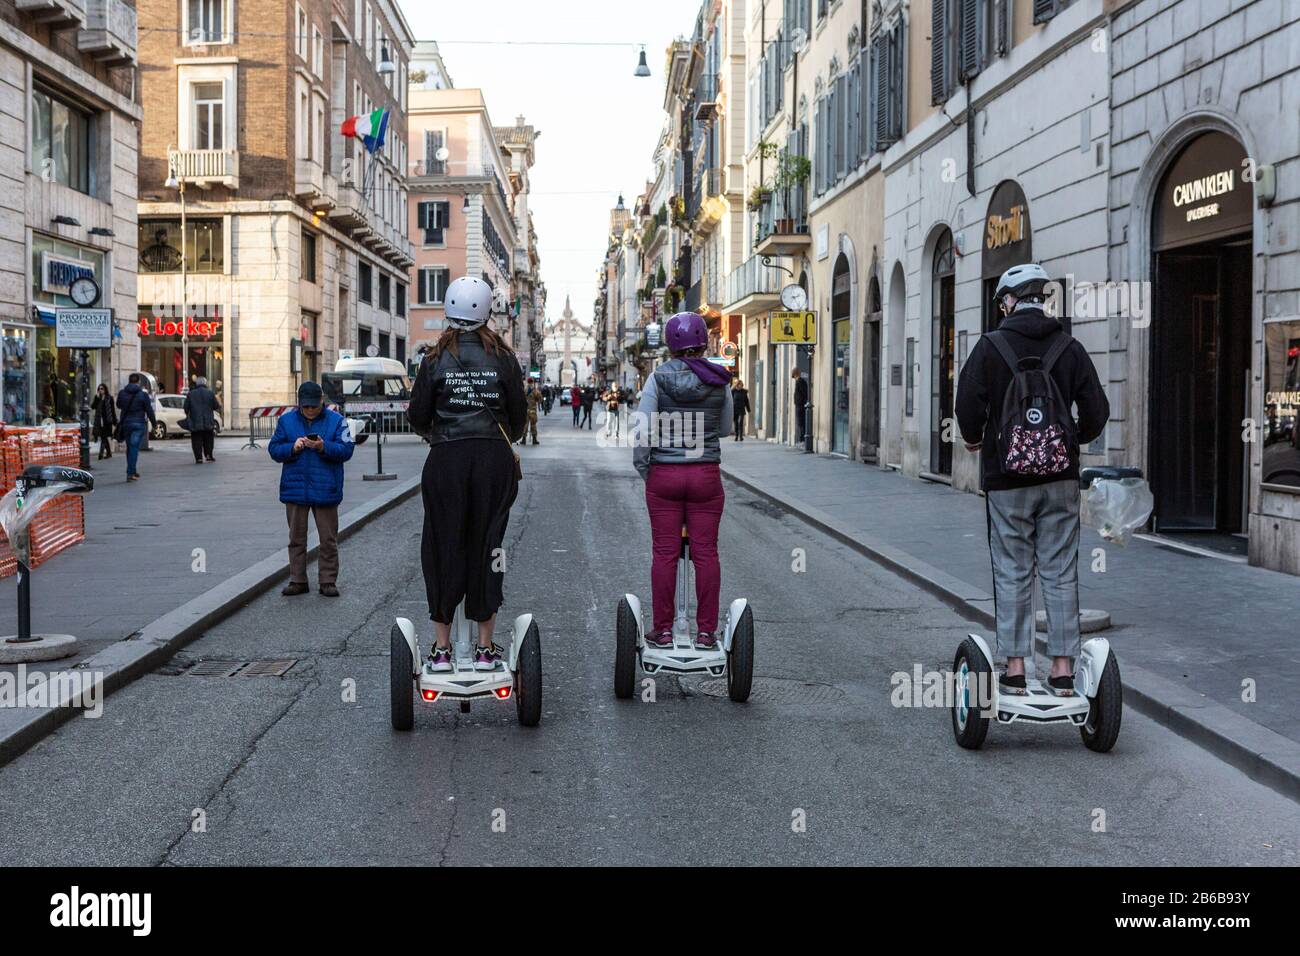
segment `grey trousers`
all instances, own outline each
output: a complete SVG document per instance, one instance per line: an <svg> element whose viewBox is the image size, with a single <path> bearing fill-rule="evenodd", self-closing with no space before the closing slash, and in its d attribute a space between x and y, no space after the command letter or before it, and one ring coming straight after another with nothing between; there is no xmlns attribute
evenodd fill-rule
<svg viewBox="0 0 1300 956"><path fill-rule="evenodd" d="M1034 629L1033 608L1033 579L1036 568L1046 611L1049 656L1078 657L1080 643L1078 582L1079 488L1077 480L1071 479L1022 488L987 492L986 496L989 540L994 586L998 657L1032 657Z"/></svg>

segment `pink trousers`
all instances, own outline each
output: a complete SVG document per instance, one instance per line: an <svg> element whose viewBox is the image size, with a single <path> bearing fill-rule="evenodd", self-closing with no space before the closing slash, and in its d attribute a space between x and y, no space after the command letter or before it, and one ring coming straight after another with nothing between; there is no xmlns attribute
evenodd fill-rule
<svg viewBox="0 0 1300 956"><path fill-rule="evenodd" d="M717 547L718 532L725 498L718 463L684 463L651 465L646 485L646 498L652 532L653 552L651 575L653 606L653 626L655 633L672 629L675 606L676 566L680 554L682 527L687 529L690 556L694 567L697 630L712 633L717 630L720 583L720 566Z"/></svg>

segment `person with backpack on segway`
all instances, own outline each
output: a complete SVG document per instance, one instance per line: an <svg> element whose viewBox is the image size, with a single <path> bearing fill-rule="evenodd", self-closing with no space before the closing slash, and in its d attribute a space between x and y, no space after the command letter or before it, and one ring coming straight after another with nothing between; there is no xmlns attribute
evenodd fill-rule
<svg viewBox="0 0 1300 956"><path fill-rule="evenodd" d="M1078 580L1079 506L1079 449L1102 434L1109 416L1109 403L1087 350L1043 309L1049 277L1041 266L1031 263L1013 266L1000 277L994 299L1004 319L995 331L981 335L960 374L956 398L956 417L968 451L982 450L981 486L985 495L994 588L998 654L1007 656L1006 672L999 678L1000 693L1026 693L1024 658L1034 653L1033 578L1038 575L1046 611L1051 674L1044 684L1056 696L1073 696L1073 662L1080 648Z"/></svg>

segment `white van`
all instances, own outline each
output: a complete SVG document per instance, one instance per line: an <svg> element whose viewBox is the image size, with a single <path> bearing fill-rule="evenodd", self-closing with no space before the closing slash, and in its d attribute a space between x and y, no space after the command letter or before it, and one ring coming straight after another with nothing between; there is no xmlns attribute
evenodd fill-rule
<svg viewBox="0 0 1300 956"><path fill-rule="evenodd" d="M321 383L326 399L332 404L346 408L348 401L410 400L411 383L403 363L393 358L366 357L339 360L333 371L321 375ZM371 416L371 432L381 426L385 432L408 432L404 411Z"/></svg>

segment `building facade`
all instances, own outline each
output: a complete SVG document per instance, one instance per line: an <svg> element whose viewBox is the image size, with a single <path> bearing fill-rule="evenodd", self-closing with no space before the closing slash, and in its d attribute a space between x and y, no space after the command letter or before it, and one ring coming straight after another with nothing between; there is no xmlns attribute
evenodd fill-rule
<svg viewBox="0 0 1300 956"><path fill-rule="evenodd" d="M406 233L406 78L413 39L399 9L391 0L194 0L180 8L180 30L150 32L141 47L143 97L149 105L141 135L139 362L169 392L204 374L221 396L229 420L239 421L253 407L292 400L298 384L332 368L341 354L407 356L410 248ZM375 152L340 131L346 117L387 110L386 139ZM176 20L176 4L145 0L140 7L157 24ZM241 34L237 24L265 27Z"/></svg>
<svg viewBox="0 0 1300 956"><path fill-rule="evenodd" d="M527 182L523 175L512 178L512 156L499 143L481 90L444 85L432 66L430 45L421 44L414 64L426 77L424 85L413 85L410 94L410 144L413 163L409 215L415 243L415 294L412 334L417 343L434 342L445 328L444 296L449 283L461 275L479 276L492 287L494 295L492 327L512 342L516 337L512 312L515 293L516 248L521 248L516 216L516 190ZM527 337L514 344L524 365L529 359Z"/></svg>
<svg viewBox="0 0 1300 956"><path fill-rule="evenodd" d="M139 362L136 326L136 191L141 100L138 92L136 8L124 0L0 0L0 121L4 129L0 163L0 218L0 344L3 350L3 422L32 425L50 419L73 422L80 413L72 351L56 346L55 309L72 305L68 285L82 274L94 278L102 291L99 306L113 309L117 330L111 348L90 354L89 389L104 381L113 389Z"/></svg>
<svg viewBox="0 0 1300 956"><path fill-rule="evenodd" d="M1253 564L1300 575L1300 174L1300 116L1294 107L1300 90L1300 6L1275 0L1157 2L1110 3L1110 141L1107 262L1128 303L1111 303L1109 324L1111 420L1107 444L1114 460L1144 468L1154 495L1153 529L1188 542L1246 542L1246 555Z"/></svg>

